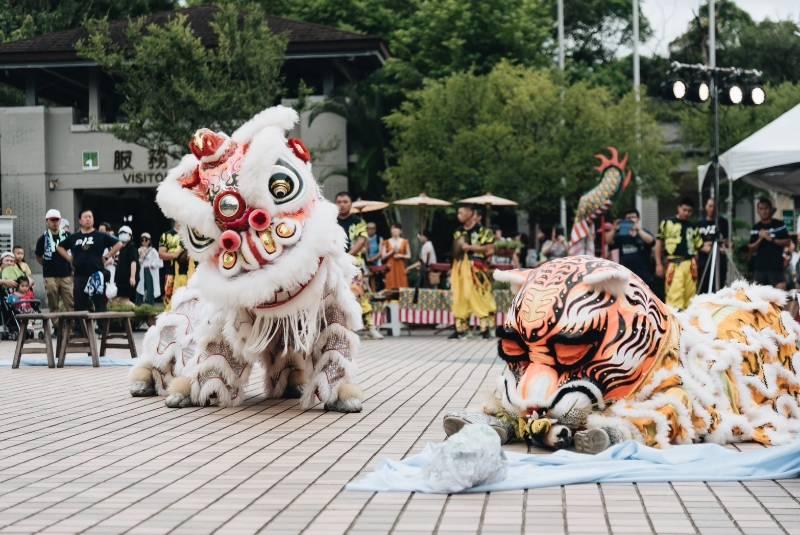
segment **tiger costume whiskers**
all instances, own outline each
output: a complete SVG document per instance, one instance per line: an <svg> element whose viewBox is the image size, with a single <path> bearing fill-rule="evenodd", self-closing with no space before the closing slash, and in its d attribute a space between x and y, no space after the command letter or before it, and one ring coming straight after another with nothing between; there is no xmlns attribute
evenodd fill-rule
<svg viewBox="0 0 800 535"><path fill-rule="evenodd" d="M600 429L613 441L632 439L658 446L702 440L720 442L755 440L768 445L786 442L800 432L800 352L797 345L800 326L781 308L786 298L782 291L740 282L715 294L696 298L689 310L677 314L661 302L640 278L618 264L586 255L553 260L531 271L496 272L496 278L508 281L517 291L504 326L498 329L500 357L507 362L486 412L515 423L518 438L532 439L554 447L569 445L574 431Z"/></svg>

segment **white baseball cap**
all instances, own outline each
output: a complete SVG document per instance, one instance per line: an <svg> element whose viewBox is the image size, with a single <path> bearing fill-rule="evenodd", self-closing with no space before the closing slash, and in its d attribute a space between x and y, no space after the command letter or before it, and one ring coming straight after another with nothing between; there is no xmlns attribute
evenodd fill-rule
<svg viewBox="0 0 800 535"><path fill-rule="evenodd" d="M59 210L55 209L50 209L46 212L45 219L55 219L53 218L61 219L61 214Z"/></svg>
<svg viewBox="0 0 800 535"><path fill-rule="evenodd" d="M121 227L120 227L118 231L118 234L127 233L127 234L132 236L133 233L131 228L129 226L125 225Z"/></svg>

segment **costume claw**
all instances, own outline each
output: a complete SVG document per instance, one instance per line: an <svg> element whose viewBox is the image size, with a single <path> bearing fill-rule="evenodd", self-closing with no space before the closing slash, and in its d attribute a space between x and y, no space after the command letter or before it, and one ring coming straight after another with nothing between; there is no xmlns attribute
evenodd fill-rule
<svg viewBox="0 0 800 535"><path fill-rule="evenodd" d="M191 406L191 401L190 397L179 393L168 395L165 400L165 406L172 408L183 408Z"/></svg>

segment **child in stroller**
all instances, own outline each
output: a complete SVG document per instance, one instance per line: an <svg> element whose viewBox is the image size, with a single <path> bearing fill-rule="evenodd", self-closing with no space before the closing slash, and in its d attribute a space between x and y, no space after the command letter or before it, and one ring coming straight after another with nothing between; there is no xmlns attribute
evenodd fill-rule
<svg viewBox="0 0 800 535"><path fill-rule="evenodd" d="M40 302L35 299L29 280L26 275L16 279L17 288L9 290L3 302L3 306L0 312L3 317L3 324L5 331L2 338L15 340L18 337L20 326L15 314L40 312ZM28 324L32 327L27 335L32 338L37 330L41 333L42 326L33 324L34 323L42 323L39 321Z"/></svg>

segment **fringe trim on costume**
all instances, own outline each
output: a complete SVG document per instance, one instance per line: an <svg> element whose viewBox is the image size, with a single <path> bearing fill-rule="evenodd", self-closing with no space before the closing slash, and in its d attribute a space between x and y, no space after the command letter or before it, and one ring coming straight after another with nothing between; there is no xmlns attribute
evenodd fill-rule
<svg viewBox="0 0 800 535"><path fill-rule="evenodd" d="M273 317L257 314L244 349L247 353L258 354L264 352L274 340L280 343L281 356L292 350L306 353L310 352L321 330L321 320L324 316L322 306L317 306L297 311L292 316Z"/></svg>
<svg viewBox="0 0 800 535"><path fill-rule="evenodd" d="M743 326L744 342L716 339L717 326L704 305L724 306L753 313L767 314L786 303L786 295L783 291L768 287L752 285L738 280L731 287L714 294L697 297L690 308L678 317L682 327L681 342L683 368L679 372L685 391L695 398L693 405L695 414L703 419L710 429L710 415L705 407L715 406L721 420L714 431L705 434L705 440L722 443L752 439L757 428L761 428L773 444L785 442L800 431L800 404L795 396L781 393L780 380L789 386L800 387L800 352L796 352L791 359L793 371L778 362L760 362L760 375L745 375L742 371L742 357L744 353L763 354L775 360L781 347L797 345L800 327L787 312L780 312L780 321L787 334L783 336L771 327L758 330L749 325ZM732 377L741 415L734 412L729 399L726 376ZM754 392L768 399L762 405L754 400ZM745 294L746 300L736 296L741 292Z"/></svg>

